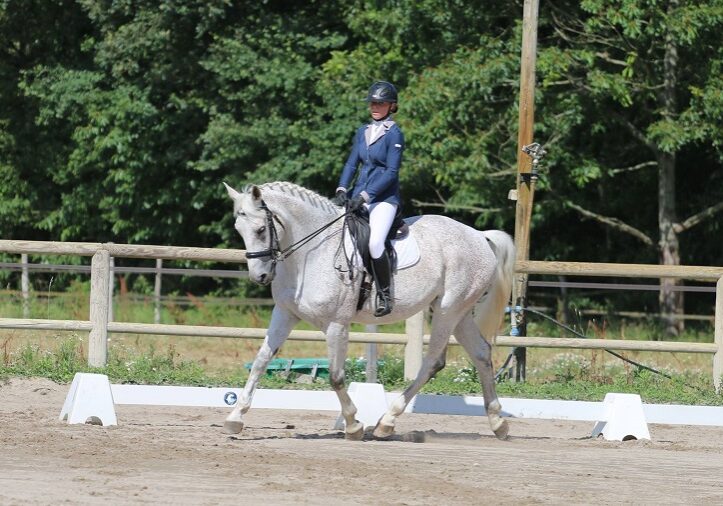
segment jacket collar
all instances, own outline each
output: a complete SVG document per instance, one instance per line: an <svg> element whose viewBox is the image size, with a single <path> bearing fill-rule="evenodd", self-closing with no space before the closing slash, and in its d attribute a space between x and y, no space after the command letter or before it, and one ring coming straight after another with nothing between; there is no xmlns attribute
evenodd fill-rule
<svg viewBox="0 0 723 506"><path fill-rule="evenodd" d="M380 121L374 121L370 123L367 127L365 131L365 139L368 146L370 146L386 134L387 131L395 124L394 120L388 117L388 119Z"/></svg>

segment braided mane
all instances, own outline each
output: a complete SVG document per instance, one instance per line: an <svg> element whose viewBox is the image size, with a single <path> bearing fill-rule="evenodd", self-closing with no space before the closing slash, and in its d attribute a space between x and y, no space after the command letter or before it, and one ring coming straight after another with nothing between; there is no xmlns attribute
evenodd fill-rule
<svg viewBox="0 0 723 506"><path fill-rule="evenodd" d="M321 209L330 214L337 214L339 208L333 205L329 199L318 194L313 191L291 182L278 181L263 184L258 186L262 191L266 190L277 191L293 197L314 207ZM250 191L250 186L243 189L246 192Z"/></svg>

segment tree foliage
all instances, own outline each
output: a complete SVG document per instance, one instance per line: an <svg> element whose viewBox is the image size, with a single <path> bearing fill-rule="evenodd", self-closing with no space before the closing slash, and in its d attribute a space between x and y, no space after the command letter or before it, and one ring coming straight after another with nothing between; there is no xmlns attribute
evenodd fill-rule
<svg viewBox="0 0 723 506"><path fill-rule="evenodd" d="M393 80L402 91L398 121L408 141L402 172L405 214L444 213L480 227L513 228L514 206L506 194L515 184L522 2L440 1L368 1L232 2L225 0L5 0L0 3L0 175L0 234L3 238L104 241L214 246L236 244L222 184L288 179L331 195L356 127L367 119L363 92L373 79ZM550 259L655 262L660 248L658 169L671 158L677 177L671 198L678 208L670 226L680 235L683 263L720 264L718 247L705 239L721 231L723 136L723 51L719 41L723 16L722 0L587 0L540 5L535 136L548 150L533 216L532 257Z"/></svg>

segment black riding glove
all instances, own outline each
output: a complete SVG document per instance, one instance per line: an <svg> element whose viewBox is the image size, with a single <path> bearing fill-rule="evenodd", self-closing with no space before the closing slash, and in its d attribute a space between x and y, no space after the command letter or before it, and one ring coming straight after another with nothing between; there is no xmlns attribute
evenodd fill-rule
<svg viewBox="0 0 723 506"><path fill-rule="evenodd" d="M353 212L358 210L362 208L363 204L366 202L364 198L360 195L359 195L349 200L347 207L348 211Z"/></svg>
<svg viewBox="0 0 723 506"><path fill-rule="evenodd" d="M339 189L331 200L332 203L337 206L341 207L345 206L348 200L348 199L346 191Z"/></svg>

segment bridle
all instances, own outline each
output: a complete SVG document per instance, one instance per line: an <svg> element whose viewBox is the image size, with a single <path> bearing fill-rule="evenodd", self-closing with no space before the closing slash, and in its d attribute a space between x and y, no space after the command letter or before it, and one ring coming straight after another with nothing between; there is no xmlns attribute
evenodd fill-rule
<svg viewBox="0 0 723 506"><path fill-rule="evenodd" d="M266 212L267 229L269 232L269 246L267 249L253 252L246 252L246 259L256 259L269 257L272 263L271 271L274 272L278 262L284 260L297 250L336 222L350 214L346 212L320 228L284 249L281 249L275 222L278 222L281 227L285 228L283 224L275 214L271 211L262 199L260 208Z"/></svg>
<svg viewBox="0 0 723 506"><path fill-rule="evenodd" d="M261 208L266 212L267 228L269 232L269 248L260 251L252 252L246 252L246 259L252 259L270 257L275 264L278 261L281 251L279 243L277 230L274 223L274 219L279 220L268 208L262 199ZM283 224L279 221L279 223L283 229Z"/></svg>

